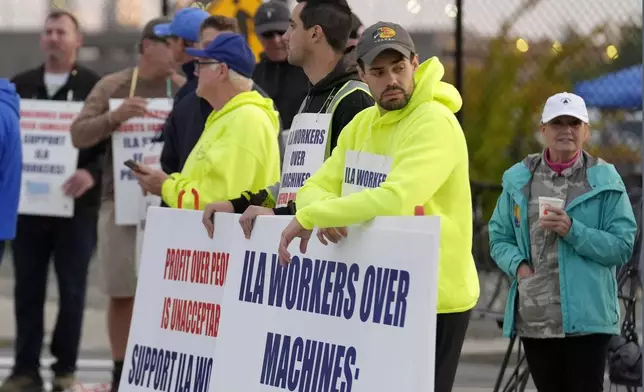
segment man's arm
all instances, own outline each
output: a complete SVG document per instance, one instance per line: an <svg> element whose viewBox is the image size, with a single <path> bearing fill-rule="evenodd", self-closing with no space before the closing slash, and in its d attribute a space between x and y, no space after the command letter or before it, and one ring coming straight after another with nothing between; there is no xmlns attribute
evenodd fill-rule
<svg viewBox="0 0 644 392"><path fill-rule="evenodd" d="M105 77L96 84L87 98L81 112L72 123L71 128L71 136L74 147L79 148L89 148L97 145L109 137L117 125L110 120L109 107L109 101L111 93L110 83Z"/></svg>
<svg viewBox="0 0 644 392"><path fill-rule="evenodd" d="M401 141L393 157L392 168L385 181L377 188L364 190L344 197L327 197L321 201L303 207L298 193L299 210L296 215L298 221L305 229L335 227L341 227L364 222L378 216L400 215L406 207L413 211L413 206L424 204L446 181L456 164L457 132L461 132L460 127L455 126L446 115L438 113L433 115L431 112L420 117L408 125L407 133ZM324 164L331 163L334 176L333 185L341 188L344 171L344 156L340 158L336 155L345 153L342 135L333 156ZM326 171L312 176L302 189L314 187L320 188L319 179L313 179L319 174L329 177ZM336 187L336 194L340 193Z"/></svg>
<svg viewBox="0 0 644 392"><path fill-rule="evenodd" d="M259 206L267 208L274 208L276 204L277 196L279 189L281 183L278 182L270 186L255 193L251 191L244 191L239 198L229 200L233 206L235 213L244 213L246 209L252 205L255 206Z"/></svg>
<svg viewBox="0 0 644 392"><path fill-rule="evenodd" d="M79 169L84 169L88 171L92 177L95 185L100 184L105 162L104 159L108 146L108 140L104 140L93 146L82 150L79 152L86 156L84 163ZM88 69L83 69L83 81L87 90L93 89L101 79L96 73Z"/></svg>
<svg viewBox="0 0 644 392"><path fill-rule="evenodd" d="M101 173L103 172L104 164L104 157L107 150L108 142L107 140L103 140L94 146L87 149L83 149L89 157L88 162L78 169L84 169L88 171L91 175L94 180L95 184L99 184L101 180Z"/></svg>

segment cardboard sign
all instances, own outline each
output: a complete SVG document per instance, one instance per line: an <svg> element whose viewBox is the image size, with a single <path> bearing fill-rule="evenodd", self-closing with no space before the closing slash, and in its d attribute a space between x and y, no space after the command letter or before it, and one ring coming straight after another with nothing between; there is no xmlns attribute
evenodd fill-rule
<svg viewBox="0 0 644 392"><path fill-rule="evenodd" d="M303 185L305 181L321 167L324 162L329 137L328 132L332 118L331 114L322 114L300 113L294 119L286 143L279 194L277 200L277 207L282 207L287 205L289 201L295 200L297 192Z"/></svg>
<svg viewBox="0 0 644 392"><path fill-rule="evenodd" d="M282 230L291 219L274 218L258 219L250 241L232 241L231 261L225 288L220 336L215 356L216 368L213 391L311 390L332 391L433 391L439 238L438 230L422 231L351 228L347 239L337 245L324 246L313 236L307 254L298 252L299 240L294 241L290 249L293 256L291 264L285 269L279 265L276 250ZM403 227L412 220L438 221L433 217L409 217L396 220L394 226Z"/></svg>
<svg viewBox="0 0 644 392"><path fill-rule="evenodd" d="M228 214L217 219L216 240L209 239L201 223L202 212L156 207L150 207L148 213L134 309L122 377L119 388L120 392L138 390L207 392L212 381L215 346L220 335L219 331L222 314L222 296L230 263L229 238L236 224L239 236L243 236L235 215Z"/></svg>
<svg viewBox="0 0 644 392"><path fill-rule="evenodd" d="M141 189L132 171L122 163L130 159L143 163L143 157L161 131L164 123L172 108L172 101L166 98L148 99L148 115L141 118L134 118L124 123L112 135L113 167L116 220L116 225L137 225L139 218L139 203L137 203ZM110 110L114 110L120 106L122 99L110 99Z"/></svg>
<svg viewBox="0 0 644 392"><path fill-rule="evenodd" d="M292 262L285 268L279 265L276 251L281 233L293 217L258 217L250 240L245 239L238 222L239 215L218 213L215 217L215 237L209 240L201 222L202 212L196 211L150 207L148 213L134 313L120 388L124 391L143 390L186 392L274 390L403 391L433 391L439 242L439 223L436 217L395 217L379 218L367 224L350 228L348 238L337 244L324 246L313 236L306 254L298 253L298 239L291 244Z"/></svg>
<svg viewBox="0 0 644 392"><path fill-rule="evenodd" d="M138 209L139 219L137 224L136 241L136 269L138 272L140 265L140 258L141 254L147 215L147 211L149 207L157 207L161 205L161 197L151 194L144 195L141 191L139 194L138 203L139 207ZM161 169L160 158L163 147L163 142L156 142L158 143L153 143L146 148L142 158L143 164L156 169Z"/></svg>
<svg viewBox="0 0 644 392"><path fill-rule="evenodd" d="M63 185L77 171L78 150L73 147L70 131L70 127L73 120L81 111L84 102L74 102L22 99L20 103L21 107L21 126L23 165L19 209L19 214L30 215L65 217L72 217L74 213L74 199L65 195L63 191Z"/></svg>

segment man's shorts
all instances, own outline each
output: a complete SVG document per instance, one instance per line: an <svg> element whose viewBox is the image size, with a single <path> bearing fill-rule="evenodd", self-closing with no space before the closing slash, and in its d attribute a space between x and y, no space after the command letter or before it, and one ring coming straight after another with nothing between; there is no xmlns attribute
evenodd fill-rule
<svg viewBox="0 0 644 392"><path fill-rule="evenodd" d="M106 295L112 298L130 298L135 296L137 279L135 260L136 234L136 226L118 226L115 222L115 205L113 200L102 202L99 218L98 233L98 256L101 267L103 286Z"/></svg>

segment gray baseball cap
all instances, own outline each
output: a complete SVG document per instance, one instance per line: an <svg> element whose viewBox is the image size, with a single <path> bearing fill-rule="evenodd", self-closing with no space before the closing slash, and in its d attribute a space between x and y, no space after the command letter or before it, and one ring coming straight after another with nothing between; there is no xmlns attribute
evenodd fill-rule
<svg viewBox="0 0 644 392"><path fill-rule="evenodd" d="M376 57L385 50L390 49L397 51L407 58L411 58L412 53L416 53L413 41L409 34L399 24L384 22L380 21L373 25L366 28L358 42L356 49L356 58L367 64L371 64Z"/></svg>
<svg viewBox="0 0 644 392"><path fill-rule="evenodd" d="M262 4L257 10L254 19L255 30L258 35L270 32L274 32L285 33L289 26L290 20L290 11L287 5L282 1L278 0L274 0Z"/></svg>

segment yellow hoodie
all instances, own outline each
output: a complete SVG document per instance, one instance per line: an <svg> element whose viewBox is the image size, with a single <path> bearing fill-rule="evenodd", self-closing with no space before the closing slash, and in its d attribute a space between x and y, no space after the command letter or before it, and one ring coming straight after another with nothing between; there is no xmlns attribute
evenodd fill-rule
<svg viewBox="0 0 644 392"><path fill-rule="evenodd" d="M439 216L441 231L438 300L438 313L454 313L467 311L475 306L479 296L478 276L471 252L472 240L472 206L469 180L468 153L464 134L454 114L462 107L462 100L458 92L452 85L442 82L444 68L437 58L433 58L420 65L415 75L415 89L406 108L382 114L377 106L363 110L343 129L333 154L314 175L308 179L297 194L298 208L296 218L305 229L345 226L364 222L378 216L409 216L414 214L415 206L424 205L426 214ZM341 197L345 171L345 154L348 150L386 156L392 159L390 171L378 187L367 189Z"/></svg>
<svg viewBox="0 0 644 392"><path fill-rule="evenodd" d="M256 192L278 181L280 177L280 155L278 143L279 123L278 114L273 108L272 99L265 98L255 91L240 93L225 104L221 110L212 112L206 122L203 133L187 159L181 173L173 173L162 185L162 198L170 207L177 208L178 196L181 190L187 191L183 201L183 208L191 209L195 208L191 191L192 187L199 192L199 208L203 209L207 203L229 200L236 197L244 191L249 190Z"/></svg>

